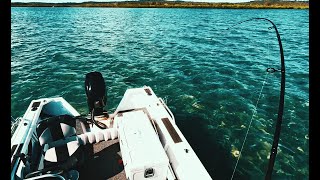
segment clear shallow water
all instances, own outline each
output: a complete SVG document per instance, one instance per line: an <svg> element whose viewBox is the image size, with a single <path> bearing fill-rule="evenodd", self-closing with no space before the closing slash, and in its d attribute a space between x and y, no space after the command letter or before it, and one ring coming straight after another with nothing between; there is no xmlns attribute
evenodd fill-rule
<svg viewBox="0 0 320 180"><path fill-rule="evenodd" d="M285 108L279 149L274 170L274 177L281 179L308 179L309 173L308 161L309 157L308 137L309 119L309 31L309 10L248 10L192 9L131 9L97 8L11 8L11 113L13 117L22 116L31 100L46 97L62 96L81 113L87 113L87 108L84 87L85 74L92 71L102 72L106 82L109 113L114 111L126 89L146 85L150 86L158 96L164 98L175 115L178 125L196 152L213 179L230 179L236 160L233 154L240 149L263 83L265 81L262 92L247 140L234 179L263 179L268 163L268 157L271 147L277 114L279 94L280 73L266 74L266 68L271 67L279 68L280 59L277 41L274 31L267 28L271 25L263 21L248 22L226 31L224 30L233 24L253 17L266 17L276 24L281 35L286 63L286 85Z"/></svg>

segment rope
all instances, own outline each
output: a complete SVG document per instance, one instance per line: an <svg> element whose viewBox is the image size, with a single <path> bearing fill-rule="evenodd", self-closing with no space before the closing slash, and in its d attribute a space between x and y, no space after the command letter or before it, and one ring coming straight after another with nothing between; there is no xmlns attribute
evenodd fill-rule
<svg viewBox="0 0 320 180"><path fill-rule="evenodd" d="M256 112L257 106L261 97L264 86L267 80L268 74L270 73L266 73L264 81L260 90L260 91L254 110L253 108L253 113L248 127L246 132L244 140L241 147L239 155L237 159L236 164L233 171L231 178L231 180L233 179L234 175L235 172L239 161L242 153L243 148L247 138L251 125L253 121L253 117L255 116L257 111Z"/></svg>

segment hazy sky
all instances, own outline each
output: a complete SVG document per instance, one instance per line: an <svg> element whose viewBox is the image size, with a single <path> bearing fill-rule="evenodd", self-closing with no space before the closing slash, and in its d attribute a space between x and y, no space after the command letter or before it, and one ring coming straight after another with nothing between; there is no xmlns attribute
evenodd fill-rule
<svg viewBox="0 0 320 180"><path fill-rule="evenodd" d="M122 1L120 0L11 0L11 2L46 2L55 3L72 2L81 2L92 1L99 2L116 1ZM202 2L233 2L231 3L240 2L248 2L251 0L183 0L185 1Z"/></svg>

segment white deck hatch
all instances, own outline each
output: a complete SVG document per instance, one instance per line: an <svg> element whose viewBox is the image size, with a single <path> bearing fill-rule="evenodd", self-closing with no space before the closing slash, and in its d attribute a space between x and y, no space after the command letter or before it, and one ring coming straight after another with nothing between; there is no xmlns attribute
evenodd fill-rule
<svg viewBox="0 0 320 180"><path fill-rule="evenodd" d="M169 160L161 144L158 136L147 114L142 110L129 111L131 112L120 113L115 117L115 121L117 121L119 129L118 128L120 143L120 147L122 155L124 166L127 178L131 180L138 179L151 179L153 180L158 179L165 180L166 178L169 164Z"/></svg>

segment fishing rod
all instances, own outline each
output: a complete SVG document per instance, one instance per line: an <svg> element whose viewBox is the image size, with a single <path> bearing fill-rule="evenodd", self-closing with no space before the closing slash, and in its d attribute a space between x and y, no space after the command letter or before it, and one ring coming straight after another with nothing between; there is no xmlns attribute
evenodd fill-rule
<svg viewBox="0 0 320 180"><path fill-rule="evenodd" d="M276 33L280 51L280 63L281 65L280 70L273 68L267 68L267 72L271 73L276 72L281 72L281 80L280 93L278 111L276 126L272 145L271 152L269 160L268 168L266 173L265 180L270 180L271 178L277 152L279 141L281 129L282 119L283 119L284 105L285 85L285 69L284 56L282 44L281 40L280 35L276 26L272 21L266 18L253 18L246 20L238 23L228 28L227 30L237 25L241 24L245 22L256 20L262 20L270 22L273 26L268 28L270 29L274 28Z"/></svg>

